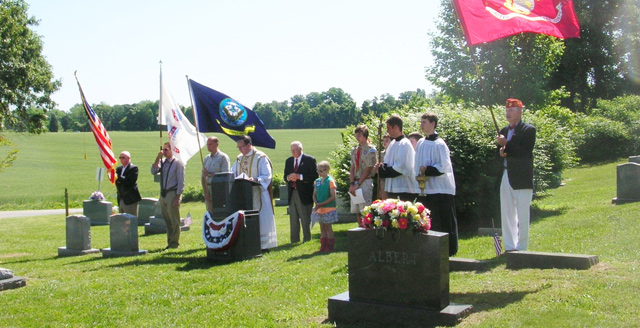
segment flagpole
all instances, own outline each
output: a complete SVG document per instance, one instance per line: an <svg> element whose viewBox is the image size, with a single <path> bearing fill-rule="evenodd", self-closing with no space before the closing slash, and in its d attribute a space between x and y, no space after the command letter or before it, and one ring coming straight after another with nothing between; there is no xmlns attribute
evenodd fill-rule
<svg viewBox="0 0 640 328"><path fill-rule="evenodd" d="M185 75L188 84L189 90L190 99L192 107L192 111L194 122L194 123L196 130L196 135L199 136L200 132L199 131L199 125L197 120L195 110L196 112L196 108L194 105L192 94L191 86L189 82L189 78L188 75ZM202 151L202 147L200 143L200 139L198 136L197 141L198 141L199 151L202 166L204 169L204 165Z"/></svg>
<svg viewBox="0 0 640 328"><path fill-rule="evenodd" d="M162 132L162 127L160 119L160 117L162 109L162 82L163 84L162 75L162 62L160 59L159 63L160 69L160 90L159 94L160 94L159 100L158 115L158 124L160 140L160 149L161 151L163 147Z"/></svg>
<svg viewBox="0 0 640 328"><path fill-rule="evenodd" d="M485 100L488 106L492 119L495 128L498 135L500 134L500 130L497 123L492 107L492 104L488 95L484 81L477 62L474 49L467 45L467 43L463 42L463 38L458 34L459 41L461 50L465 51L465 47L469 53L475 68ZM464 28L458 14L457 8L454 3L454 11L461 31L464 31Z"/></svg>

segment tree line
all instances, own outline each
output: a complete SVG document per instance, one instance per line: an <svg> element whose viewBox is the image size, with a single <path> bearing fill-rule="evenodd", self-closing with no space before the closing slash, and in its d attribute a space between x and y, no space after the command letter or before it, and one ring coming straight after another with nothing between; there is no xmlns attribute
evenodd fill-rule
<svg viewBox="0 0 640 328"><path fill-rule="evenodd" d="M420 105L428 102L426 92L420 89L401 93L398 99L388 93L370 100L365 100L360 108L350 95L339 88L331 88L325 92L312 92L306 95L295 95L290 100L280 102L274 101L268 104L256 103L253 108L268 129L342 128L346 126L355 124L361 120L363 115L386 113L400 108L409 104ZM158 129L157 121L158 101L150 101L146 100L136 104L111 106L103 103L91 106L96 111L107 131L150 131ZM59 110L52 110L48 112L49 121L48 132L77 131L86 131L90 128L82 104L76 104L68 112ZM193 112L192 107L181 107L186 116L193 124ZM31 109L30 115L45 115L43 110Z"/></svg>

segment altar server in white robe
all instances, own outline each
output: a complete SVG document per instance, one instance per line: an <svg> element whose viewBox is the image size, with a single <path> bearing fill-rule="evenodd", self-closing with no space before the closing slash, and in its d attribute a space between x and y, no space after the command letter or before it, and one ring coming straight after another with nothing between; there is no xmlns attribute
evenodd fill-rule
<svg viewBox="0 0 640 328"><path fill-rule="evenodd" d="M251 137L247 136L243 136L237 140L237 146L241 153L238 156L231 170L238 176L244 173L252 180L260 184L261 205L259 214L260 218L260 233L261 249L264 251L277 246L277 237L273 206L269 188L272 181L272 170L271 161L265 153L253 147Z"/></svg>
<svg viewBox="0 0 640 328"><path fill-rule="evenodd" d="M388 198L400 199L404 201L414 201L415 197L414 193L418 186L414 176L414 160L415 152L411 143L404 135L402 128L403 123L401 118L394 113L386 122L388 132L392 140L389 146L385 152L384 163L377 163L374 169L381 177L385 179L385 190L388 194Z"/></svg>

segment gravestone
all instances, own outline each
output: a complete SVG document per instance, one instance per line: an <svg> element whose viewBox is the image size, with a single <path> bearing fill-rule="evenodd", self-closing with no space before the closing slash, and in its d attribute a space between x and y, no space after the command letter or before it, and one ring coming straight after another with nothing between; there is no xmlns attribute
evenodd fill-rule
<svg viewBox="0 0 640 328"><path fill-rule="evenodd" d="M449 275L448 234L432 231L427 234L403 230L383 233L380 231L357 228L348 231L348 257L349 291L330 298L328 302L329 321L339 324L365 324L369 326L430 326L443 325L448 326L457 324L472 310L470 305L449 304Z"/></svg>
<svg viewBox="0 0 640 328"><path fill-rule="evenodd" d="M629 156L629 162L633 163L637 163L640 164L640 156Z"/></svg>
<svg viewBox="0 0 640 328"><path fill-rule="evenodd" d="M629 162L617 166L617 197L612 200L612 203L617 204L640 201L640 163Z"/></svg>
<svg viewBox="0 0 640 328"><path fill-rule="evenodd" d="M357 222L357 216L355 213L351 213L350 201L346 201L342 198L338 192L336 192L336 209L338 216L338 223L352 223Z"/></svg>
<svg viewBox="0 0 640 328"><path fill-rule="evenodd" d="M65 256L71 256L82 255L99 252L98 249L91 248L91 237L90 232L91 222L89 218L83 215L74 215L66 217L66 247L58 247L58 256L62 257Z"/></svg>
<svg viewBox="0 0 640 328"><path fill-rule="evenodd" d="M287 206L289 205L288 200L288 189L287 185L280 185L279 188L279 196L280 198L275 201L275 205L278 206Z"/></svg>
<svg viewBox="0 0 640 328"><path fill-rule="evenodd" d="M149 222L149 217L154 216L156 205L159 199L153 198L143 198L138 204L138 225L143 225Z"/></svg>
<svg viewBox="0 0 640 328"><path fill-rule="evenodd" d="M162 211L160 207L159 202L156 202L154 206L154 215L149 217L149 222L144 224L145 235L159 234L167 232L166 224L164 219L162 215ZM186 231L190 230L190 225L185 225L184 218L180 218L180 225L181 231Z"/></svg>
<svg viewBox="0 0 640 328"><path fill-rule="evenodd" d="M12 271L4 268L0 268L0 291L22 287L26 285L26 279L22 277L14 276Z"/></svg>
<svg viewBox="0 0 640 328"><path fill-rule="evenodd" d="M109 225L109 217L114 213L112 212L113 208L112 203L107 201L85 200L83 203L83 215L89 217L91 221L91 225Z"/></svg>
<svg viewBox="0 0 640 328"><path fill-rule="evenodd" d="M145 250L140 250L138 242L137 217L129 214L115 214L110 217L110 248L101 249L104 257L115 257L128 256L143 255L149 253Z"/></svg>
<svg viewBox="0 0 640 328"><path fill-rule="evenodd" d="M536 252L525 251L516 251L506 253L506 269L522 269L526 268L545 269L564 269L587 270L599 263L599 258L595 255L567 254L559 253Z"/></svg>

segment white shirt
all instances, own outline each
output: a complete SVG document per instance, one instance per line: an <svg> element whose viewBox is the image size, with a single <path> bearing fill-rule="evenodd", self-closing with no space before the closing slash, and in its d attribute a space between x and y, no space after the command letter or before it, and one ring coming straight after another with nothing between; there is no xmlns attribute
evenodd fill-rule
<svg viewBox="0 0 640 328"><path fill-rule="evenodd" d="M419 175L421 166L427 167L432 166L436 168L443 175L428 177L424 193L427 194L446 194L455 195L455 181L451 162L449 149L443 139L437 138L434 142L423 137L417 143L414 167L414 175ZM416 188L416 193L420 193L420 189Z"/></svg>
<svg viewBox="0 0 640 328"><path fill-rule="evenodd" d="M401 174L400 176L389 178L385 178L385 191L392 193L414 193L417 188L417 182L414 175L414 159L415 153L410 141L406 137L399 140L401 141L392 140L385 154L385 163Z"/></svg>

